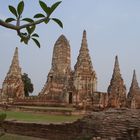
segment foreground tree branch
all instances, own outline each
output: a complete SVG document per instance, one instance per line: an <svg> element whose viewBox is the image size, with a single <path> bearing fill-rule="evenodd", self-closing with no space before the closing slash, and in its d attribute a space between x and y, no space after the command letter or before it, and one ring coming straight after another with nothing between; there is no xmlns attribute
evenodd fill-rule
<svg viewBox="0 0 140 140"><path fill-rule="evenodd" d="M44 22L44 21L49 20L49 17L46 17L39 20L37 20L33 22L19 26L19 30L23 29L24 28L29 27L35 25L37 25Z"/></svg>
<svg viewBox="0 0 140 140"><path fill-rule="evenodd" d="M7 28L15 30L19 30L19 27L15 25L8 23L0 19L0 25Z"/></svg>
<svg viewBox="0 0 140 140"><path fill-rule="evenodd" d="M16 30L21 30L21 29L29 27L35 25L42 23L47 20L49 20L49 17L45 17L45 18L40 19L30 23L24 24L20 26L15 25L10 23L8 23L0 19L0 25L7 28L12 29L18 31Z"/></svg>
<svg viewBox="0 0 140 140"><path fill-rule="evenodd" d="M4 22L4 20L0 19L0 26L2 26L8 29L14 30L16 31L18 36L20 37L20 41L26 44L28 44L29 40L32 39L38 47L40 47L40 43L39 42L36 38L40 37L39 36L35 31L37 25L42 23L49 24L47 23L51 20L58 24L61 28L63 28L63 24L62 23L59 19L55 18L50 18L51 15L55 10L61 2L62 1L59 1L55 3L50 7L48 7L46 3L41 0L39 0L39 4L42 9L45 13L37 13L34 17L34 18L38 18L38 20L35 20L30 18L26 18L22 19L22 14L24 10L24 2L25 1L21 0L18 5L17 8L13 7L14 6L9 5L9 9L12 14L13 14L15 18L9 17L11 18L7 18ZM15 20L15 24L11 24L10 22L14 22ZM22 23L21 25L21 21L24 21L23 25ZM24 29L26 30L21 30Z"/></svg>

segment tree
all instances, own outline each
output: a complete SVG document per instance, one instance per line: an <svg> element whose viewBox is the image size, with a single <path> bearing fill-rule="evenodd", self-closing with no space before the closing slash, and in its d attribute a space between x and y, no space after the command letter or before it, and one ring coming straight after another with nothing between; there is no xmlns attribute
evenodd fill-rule
<svg viewBox="0 0 140 140"><path fill-rule="evenodd" d="M31 93L32 93L34 89L33 85L30 78L29 79L28 74L24 73L22 76L22 80L24 84L24 91L25 97L28 97L30 92Z"/></svg>
<svg viewBox="0 0 140 140"><path fill-rule="evenodd" d="M31 38L40 49L40 42L36 39L40 37L39 36L35 31L37 25L43 23L47 24L52 20L58 24L62 29L63 27L63 25L61 21L57 18L51 18L52 13L54 12L61 2L62 1L59 1L55 3L51 6L49 7L46 3L41 0L39 0L39 4L41 8L42 10L43 8L44 13L38 13L33 16L33 18L27 18L29 17L23 18L22 19L22 15L24 10L24 5L25 5L23 0L20 0L16 8L14 6L10 5L9 6L9 11L14 15L14 19L13 17L8 18L4 21L5 20L0 19L0 25L9 29L14 30L16 31L18 36L20 37L20 41L26 44L28 44L28 43ZM35 20L36 19L38 20Z"/></svg>

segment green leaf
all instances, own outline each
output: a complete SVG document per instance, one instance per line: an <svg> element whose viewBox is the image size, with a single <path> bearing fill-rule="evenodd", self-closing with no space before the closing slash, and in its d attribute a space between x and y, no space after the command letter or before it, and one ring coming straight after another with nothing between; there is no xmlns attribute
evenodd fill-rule
<svg viewBox="0 0 140 140"><path fill-rule="evenodd" d="M48 14L50 9L49 8L47 5L47 4L40 0L39 3L41 7L44 11L47 15Z"/></svg>
<svg viewBox="0 0 140 140"><path fill-rule="evenodd" d="M8 23L14 21L16 20L13 18L8 18L4 21Z"/></svg>
<svg viewBox="0 0 140 140"><path fill-rule="evenodd" d="M41 47L39 41L37 39L33 38L32 39L39 48Z"/></svg>
<svg viewBox="0 0 140 140"><path fill-rule="evenodd" d="M30 27L26 27L27 32L30 34L31 30Z"/></svg>
<svg viewBox="0 0 140 140"><path fill-rule="evenodd" d="M29 39L26 38L23 40L25 44L28 44L29 40Z"/></svg>
<svg viewBox="0 0 140 140"><path fill-rule="evenodd" d="M50 20L51 19L49 19L48 19L44 21L46 25Z"/></svg>
<svg viewBox="0 0 140 140"><path fill-rule="evenodd" d="M9 9L11 13L15 15L17 18L17 12L15 8L13 6L9 5Z"/></svg>
<svg viewBox="0 0 140 140"><path fill-rule="evenodd" d="M45 17L43 14L39 13L35 15L34 18L41 18Z"/></svg>
<svg viewBox="0 0 140 140"><path fill-rule="evenodd" d="M20 42L23 42L24 40L24 38L22 38L21 37Z"/></svg>
<svg viewBox="0 0 140 140"><path fill-rule="evenodd" d="M31 23L32 22L34 22L34 20L30 18L25 18L21 20L26 21Z"/></svg>
<svg viewBox="0 0 140 140"><path fill-rule="evenodd" d="M51 14L58 6L62 1L59 1L57 2L52 5L50 9L50 13L48 14Z"/></svg>
<svg viewBox="0 0 140 140"><path fill-rule="evenodd" d="M31 36L34 37L38 37L40 36L36 33L35 33Z"/></svg>
<svg viewBox="0 0 140 140"><path fill-rule="evenodd" d="M33 33L36 27L37 26L32 26L30 27L26 27L28 33L31 34Z"/></svg>
<svg viewBox="0 0 140 140"><path fill-rule="evenodd" d="M36 26L34 25L35 26L31 26L31 32L32 34L35 30Z"/></svg>
<svg viewBox="0 0 140 140"><path fill-rule="evenodd" d="M23 43L28 44L29 40L29 38L25 37L21 37L20 42L25 42Z"/></svg>
<svg viewBox="0 0 140 140"><path fill-rule="evenodd" d="M58 24L61 28L63 28L63 24L60 20L56 18L52 18L52 20Z"/></svg>
<svg viewBox="0 0 140 140"><path fill-rule="evenodd" d="M22 1L18 4L17 9L18 14L20 17L24 9L24 2Z"/></svg>

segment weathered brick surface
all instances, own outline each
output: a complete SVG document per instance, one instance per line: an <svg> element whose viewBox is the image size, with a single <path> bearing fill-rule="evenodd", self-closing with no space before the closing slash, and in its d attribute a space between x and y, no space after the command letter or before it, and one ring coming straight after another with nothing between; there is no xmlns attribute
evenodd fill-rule
<svg viewBox="0 0 140 140"><path fill-rule="evenodd" d="M61 35L56 42L54 46L54 47L51 70L50 71L47 78L47 81L39 95L44 97L44 99L46 95L48 100L57 100L60 102L64 102L72 104L85 104L83 103L87 98L91 99L92 94L95 90L96 92L97 84L97 78L94 68L93 70L92 62L90 57L88 48L86 35L86 31L84 31L81 46L77 60L77 61L74 67L74 71L71 70L71 64L70 47L69 43L65 36Z"/></svg>
<svg viewBox="0 0 140 140"><path fill-rule="evenodd" d="M131 108L140 108L140 89L137 79L135 70L134 69L133 76L131 84L127 97L127 106Z"/></svg>
<svg viewBox="0 0 140 140"><path fill-rule="evenodd" d="M81 108L85 110L88 109L97 110L98 108L105 109L108 107L117 108L126 107L136 109L140 108L140 89L136 77L135 70L133 77L132 82L129 93L126 99L126 88L120 71L118 57L116 56L114 68L112 77L108 88L107 93L97 91L97 76L92 63L89 52L86 34L86 32L84 29L81 46L73 72L71 69L71 57L70 46L69 42L64 35L61 35L56 42L54 46L51 68L47 77L47 80L41 92L36 97L32 97L24 98L24 86L21 77L21 69L19 65L18 54L18 49L16 48L12 62L12 63L5 79L2 86L2 90L0 89L1 96L0 100L0 104L7 103L12 103L16 105L23 105L56 106L64 106L70 104L77 107Z"/></svg>
<svg viewBox="0 0 140 140"><path fill-rule="evenodd" d="M73 76L74 82L73 82L77 92L75 99L78 101L74 101L78 103L83 103L84 100L88 98L91 99L91 94L97 90L97 76L95 70L93 68L92 61L89 53L87 41L86 32L84 29L83 36L81 46L78 57L77 56L77 61L74 67L74 72Z"/></svg>
<svg viewBox="0 0 140 140"><path fill-rule="evenodd" d="M114 70L113 69L112 80L111 78L110 84L108 88L108 106L111 107L118 108L127 106L126 105L126 87L124 83L123 79L120 72L118 57L116 55L115 59Z"/></svg>
<svg viewBox="0 0 140 140"><path fill-rule="evenodd" d="M79 139L81 140L86 137L89 137L89 140L139 140L140 138L140 110L115 110L109 109L111 110L100 112L93 112L89 115L80 120L77 121L73 123L53 124L42 124L30 123L14 122L10 122L6 121L3 126L7 131L9 133L14 133L24 135L39 137L48 139L49 140L74 140Z"/></svg>
<svg viewBox="0 0 140 140"><path fill-rule="evenodd" d="M64 35L61 35L56 42L54 46L53 52L52 63L50 71L47 77L47 80L42 90L39 95L42 96L48 100L56 100L60 102L66 102L67 100L67 95L69 91L69 82L71 70L71 61L70 50L70 46L68 41Z"/></svg>
<svg viewBox="0 0 140 140"><path fill-rule="evenodd" d="M4 99L7 101L5 102L10 101L7 99L14 98L23 98L24 96L24 85L22 80L22 76L21 69L19 65L18 52L18 48L16 48L15 51L11 65L7 74L3 83L2 88L1 95L3 100Z"/></svg>
<svg viewBox="0 0 140 140"><path fill-rule="evenodd" d="M139 140L140 138L140 110L115 110L109 109L111 110L101 112L93 113L94 114L87 117L82 120L83 121L87 123L87 127L89 123L94 130L95 130L94 137L98 137L110 140L112 138L119 140Z"/></svg>

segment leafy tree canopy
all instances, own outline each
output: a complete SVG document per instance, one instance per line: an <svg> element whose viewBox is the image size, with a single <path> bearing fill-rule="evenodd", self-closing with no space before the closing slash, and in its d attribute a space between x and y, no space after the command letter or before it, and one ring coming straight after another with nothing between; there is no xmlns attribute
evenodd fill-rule
<svg viewBox="0 0 140 140"><path fill-rule="evenodd" d="M33 85L30 78L29 79L28 74L24 73L22 76L22 80L24 84L24 89L25 97L28 97L30 92L31 93L32 93L34 89Z"/></svg>

